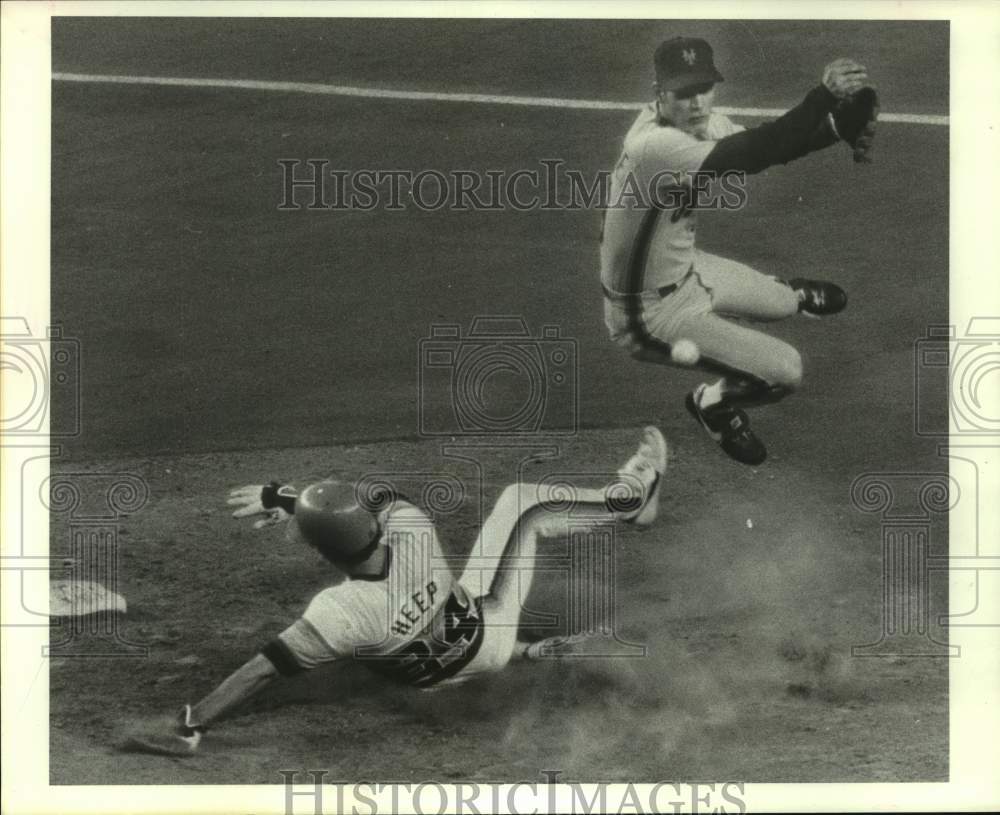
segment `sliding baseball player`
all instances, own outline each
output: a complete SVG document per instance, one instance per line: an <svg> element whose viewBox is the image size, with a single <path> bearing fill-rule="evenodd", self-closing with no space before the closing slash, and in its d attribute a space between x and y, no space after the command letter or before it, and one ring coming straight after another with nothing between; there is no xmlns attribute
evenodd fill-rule
<svg viewBox="0 0 1000 815"><path fill-rule="evenodd" d="M277 680L332 662L353 659L390 680L424 689L462 683L503 668L514 658L536 659L573 654L582 637L553 637L529 644L517 638L522 599L531 587L538 536L562 531L571 512L576 525L583 516L597 525L620 521L648 527L657 517L660 484L667 464L667 445L658 429L648 426L637 451L619 471L617 480L602 489L578 489L568 499L562 484L557 495L541 484L508 485L484 523L472 551L474 561L456 581L443 554L433 522L422 510L399 496L384 494L373 503L352 485L329 481L313 484L299 494L293 488L276 484L244 487L230 494L235 517L257 517L255 529L294 519L296 533L347 576L346 580L318 593L299 618L199 702L184 706L177 722L163 732L153 731L130 737L123 749L186 757L197 750L205 732L243 702Z"/></svg>

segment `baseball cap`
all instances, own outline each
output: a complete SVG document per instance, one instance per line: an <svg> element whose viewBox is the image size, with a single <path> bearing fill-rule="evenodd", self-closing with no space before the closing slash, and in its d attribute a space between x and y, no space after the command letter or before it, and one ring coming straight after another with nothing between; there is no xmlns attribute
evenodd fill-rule
<svg viewBox="0 0 1000 815"><path fill-rule="evenodd" d="M662 42L655 51L654 60L657 81L664 90L676 91L691 86L711 82L720 82L724 79L714 65L712 48L705 40L697 38L677 37Z"/></svg>

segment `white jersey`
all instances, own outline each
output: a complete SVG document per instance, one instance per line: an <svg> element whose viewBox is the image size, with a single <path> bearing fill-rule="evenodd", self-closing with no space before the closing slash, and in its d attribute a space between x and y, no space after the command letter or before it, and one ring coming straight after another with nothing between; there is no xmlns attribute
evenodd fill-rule
<svg viewBox="0 0 1000 815"><path fill-rule="evenodd" d="M679 197L662 192L665 188L683 185L685 175L698 171L717 140L745 129L720 114L710 114L707 139L701 140L660 121L655 104L651 103L642 110L625 137L623 151L612 175L601 243L602 284L614 294L633 294L655 290L680 281L693 266L695 247L696 213L679 202L675 209L651 206L654 201L669 202Z"/></svg>
<svg viewBox="0 0 1000 815"><path fill-rule="evenodd" d="M308 668L344 657L356 659L375 671L410 685L427 686L454 675L473 658L483 637L482 619L478 603L455 581L430 518L414 505L399 501L379 518L388 547L386 572L375 578L353 578L317 593L300 619L278 636L299 667Z"/></svg>

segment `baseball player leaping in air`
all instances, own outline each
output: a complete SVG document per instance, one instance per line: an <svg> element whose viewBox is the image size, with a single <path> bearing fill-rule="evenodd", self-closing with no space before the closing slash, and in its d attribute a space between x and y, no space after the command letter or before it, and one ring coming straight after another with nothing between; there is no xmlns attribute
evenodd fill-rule
<svg viewBox="0 0 1000 815"><path fill-rule="evenodd" d="M462 682L504 668L512 658L535 659L579 653L580 637L553 637L529 644L517 639L521 602L531 585L538 536L562 531L571 512L575 522L652 524L658 512L659 489L667 464L667 445L658 429L647 426L637 452L620 468L617 479L603 489L578 489L567 498L563 484L555 494L535 483L507 486L483 525L463 576L454 580L430 517L403 498L386 493L378 510L351 485L330 481L315 483L301 492L278 484L244 487L230 494L236 517L259 516L255 529L293 518L297 533L346 575L346 580L318 593L298 619L198 703L184 706L176 723L160 730L134 735L121 746L127 750L181 756L195 753L206 729L276 679L339 660L354 659L384 677L423 689Z"/></svg>
<svg viewBox="0 0 1000 815"><path fill-rule="evenodd" d="M712 110L716 83L724 79L714 65L712 48L702 39L676 38L663 42L655 52L655 100L644 108L625 137L623 151L613 173L601 237L601 261L606 323L612 338L640 361L693 366L722 377L712 384L702 384L686 396L686 408L727 454L743 464L763 463L767 450L751 430L743 408L779 400L799 386L802 376L801 356L792 346L728 318L771 321L802 313L816 317L842 311L847 301L844 291L832 283L800 278L784 281L763 274L740 263L695 250L696 208L709 204L698 200L714 176L722 187L727 173L757 173L772 165L784 164L843 139L852 146L856 162L869 160L878 108L876 92L867 86L866 68L851 59L838 59L825 67L821 83L797 106L773 122L747 130Z"/></svg>

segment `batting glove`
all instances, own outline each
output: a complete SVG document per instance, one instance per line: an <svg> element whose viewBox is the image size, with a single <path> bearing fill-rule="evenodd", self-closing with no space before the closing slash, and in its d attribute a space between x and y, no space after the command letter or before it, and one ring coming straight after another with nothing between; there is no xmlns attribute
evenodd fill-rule
<svg viewBox="0 0 1000 815"><path fill-rule="evenodd" d="M260 529L282 523L290 519L293 514L297 492L293 487L275 482L265 485L249 485L231 490L226 504L238 507L233 513L234 518L261 516L253 525L253 529Z"/></svg>

